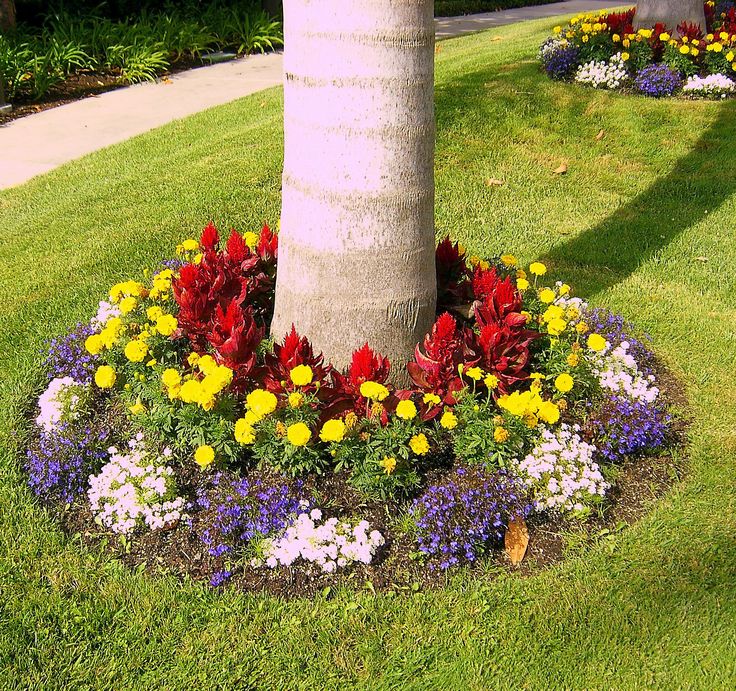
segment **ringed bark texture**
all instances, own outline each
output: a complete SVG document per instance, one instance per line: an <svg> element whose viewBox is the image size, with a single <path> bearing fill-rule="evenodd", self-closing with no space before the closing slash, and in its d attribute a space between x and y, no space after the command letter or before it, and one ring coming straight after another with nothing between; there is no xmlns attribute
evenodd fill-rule
<svg viewBox="0 0 736 691"><path fill-rule="evenodd" d="M285 153L278 275L272 335L281 340L293 323L338 369L348 366L353 351L366 342L391 359L395 381L405 377L404 365L434 321L436 301L434 250L434 35L433 0L284 0L285 55L284 116Z"/></svg>
<svg viewBox="0 0 736 691"><path fill-rule="evenodd" d="M701 26L704 34L706 29L704 10L704 4L702 0L641 0L637 3L634 21L634 29L650 28L659 22L665 24L672 34L676 36L676 27L683 22L687 22Z"/></svg>

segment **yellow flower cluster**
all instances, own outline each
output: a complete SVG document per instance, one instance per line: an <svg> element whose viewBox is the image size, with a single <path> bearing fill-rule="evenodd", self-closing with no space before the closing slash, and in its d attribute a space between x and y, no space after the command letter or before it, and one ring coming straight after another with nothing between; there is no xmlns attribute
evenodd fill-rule
<svg viewBox="0 0 736 691"><path fill-rule="evenodd" d="M171 400L180 400L185 403L198 404L202 409L209 411L214 408L217 395L225 389L232 381L233 373L231 369L223 365L218 365L210 355L200 356L193 354L197 357L190 357L189 362L199 371L183 377L175 368L168 368L161 374L161 379Z"/></svg>
<svg viewBox="0 0 736 691"><path fill-rule="evenodd" d="M362 396L370 400L378 401L379 402L384 400L388 397L389 393L388 389L383 385L379 383L371 381L366 381L360 385L360 392Z"/></svg>
<svg viewBox="0 0 736 691"><path fill-rule="evenodd" d="M521 418L530 427L535 428L539 421L551 424L558 423L560 416L560 409L554 402L543 400L534 386L530 390L522 392L518 391L502 396L498 400L499 407L517 417Z"/></svg>

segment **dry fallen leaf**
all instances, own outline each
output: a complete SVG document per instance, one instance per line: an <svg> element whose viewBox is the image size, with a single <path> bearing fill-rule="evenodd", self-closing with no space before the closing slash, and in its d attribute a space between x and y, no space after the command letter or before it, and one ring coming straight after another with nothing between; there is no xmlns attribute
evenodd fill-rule
<svg viewBox="0 0 736 691"><path fill-rule="evenodd" d="M518 517L511 520L505 535L505 550L513 566L518 566L524 558L529 542L529 534L527 525L523 517Z"/></svg>
<svg viewBox="0 0 736 691"><path fill-rule="evenodd" d="M160 81L164 84L171 84L173 83L171 79L167 77L165 77Z"/></svg>
<svg viewBox="0 0 736 691"><path fill-rule="evenodd" d="M470 319L473 317L475 308L475 303L467 303L469 304L454 305L449 309L454 312L460 316L464 319Z"/></svg>
<svg viewBox="0 0 736 691"><path fill-rule="evenodd" d="M709 258L705 256L699 256L695 258L697 259L696 260L704 263L709 261Z"/></svg>
<svg viewBox="0 0 736 691"><path fill-rule="evenodd" d="M554 174L560 174L558 175L566 174L568 170L568 167L566 163L562 163L558 168L554 170Z"/></svg>
<svg viewBox="0 0 736 691"><path fill-rule="evenodd" d="M500 36L497 36L495 37L490 38L490 42L493 42L500 41L504 38Z"/></svg>
<svg viewBox="0 0 736 691"><path fill-rule="evenodd" d="M502 180L494 178L487 178L485 181L485 185L489 187L496 186L502 186L505 184Z"/></svg>
<svg viewBox="0 0 736 691"><path fill-rule="evenodd" d="M438 54L441 52L442 48L442 46L441 45L437 45L435 48L435 53Z"/></svg>
<svg viewBox="0 0 736 691"><path fill-rule="evenodd" d="M605 132L602 128L595 137L596 142L597 141L601 141L605 136Z"/></svg>

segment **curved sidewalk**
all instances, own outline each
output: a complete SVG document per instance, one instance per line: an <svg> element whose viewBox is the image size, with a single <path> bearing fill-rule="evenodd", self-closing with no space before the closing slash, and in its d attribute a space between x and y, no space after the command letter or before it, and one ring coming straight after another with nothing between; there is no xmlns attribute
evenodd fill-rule
<svg viewBox="0 0 736 691"><path fill-rule="evenodd" d="M92 152L125 140L175 120L280 84L282 80L282 55L278 53L252 56L217 65L196 68L157 82L140 84L87 98L12 121L0 128L0 189L11 187ZM600 9L612 4L606 0L570 0L551 4L459 17L436 19L437 39L443 39L526 20Z"/></svg>

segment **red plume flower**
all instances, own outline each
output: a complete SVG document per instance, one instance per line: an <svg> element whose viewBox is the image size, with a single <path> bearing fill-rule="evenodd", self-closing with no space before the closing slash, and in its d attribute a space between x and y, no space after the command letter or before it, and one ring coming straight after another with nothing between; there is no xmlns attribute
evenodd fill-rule
<svg viewBox="0 0 736 691"><path fill-rule="evenodd" d="M311 344L306 337L300 337L292 324L292 330L285 338L282 344L275 343L273 353L266 354L263 372L263 384L265 388L274 393L291 392L297 388L290 379L290 371L299 365L307 365L312 369L313 379L309 386L297 387L301 391L313 392L323 387L332 369L330 365L324 365L322 353L315 355Z"/></svg>
<svg viewBox="0 0 736 691"><path fill-rule="evenodd" d="M243 309L234 298L224 310L221 304L217 306L211 332L208 336L208 340L214 349L216 360L221 364L225 365L233 370L236 386L241 386L253 371L256 364L256 351L264 336L265 330L257 326L254 320L251 308Z"/></svg>
<svg viewBox="0 0 736 691"><path fill-rule="evenodd" d="M464 257L464 252L460 251L459 243L452 243L448 236L438 244L435 255L437 287L437 297L438 309L468 303L470 298L469 272Z"/></svg>

